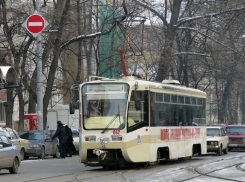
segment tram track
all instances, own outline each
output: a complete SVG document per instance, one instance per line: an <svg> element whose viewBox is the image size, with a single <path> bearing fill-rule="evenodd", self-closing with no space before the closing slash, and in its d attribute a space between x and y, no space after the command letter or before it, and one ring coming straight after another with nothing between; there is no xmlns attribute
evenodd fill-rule
<svg viewBox="0 0 245 182"><path fill-rule="evenodd" d="M74 181L80 182L81 181L77 178L80 174L81 175L87 171L83 171L81 172L80 172L76 174L71 178L73 178L73 182Z"/></svg>
<svg viewBox="0 0 245 182"><path fill-rule="evenodd" d="M230 181L237 182L241 182L245 181L244 179L243 181L229 178L218 176L211 175L211 174L222 170L231 168L235 167L235 169L239 170L244 172L244 170L242 170L240 166L244 163L240 163L236 164L233 164L225 167L210 171L210 172L205 173L201 172L201 166L207 165L205 164L204 164L200 166L200 165L197 167L192 168L193 171L197 174L198 174L198 176L194 176L187 179L181 180L177 182L183 182L198 178L202 176L204 176L217 179ZM228 158L227 160L243 158L245 156L242 156L238 157ZM216 160L211 163L208 164L216 163L222 161L224 161L224 159L220 159L222 160Z"/></svg>
<svg viewBox="0 0 245 182"><path fill-rule="evenodd" d="M239 157L234 157L224 158L216 160L210 160L202 164L185 167L181 167L177 169L175 168L174 167L171 171L178 175L178 170L181 174L180 170L181 171L185 170L186 173L192 173L192 175L196 175L182 180L170 179L166 179L166 181L176 181L181 182L188 181L193 179L197 179L203 176L204 176L217 179L231 181L238 182L242 182L243 180L232 179L219 176L210 175L213 173L224 170L225 169L234 168L243 172L242 168L240 166L244 163L238 163L230 165L208 172L202 172L202 166L205 167L205 165L213 165L216 163L232 160L238 159L239 160L244 158L245 156L237 156ZM129 171L126 171L122 173L123 178L127 181L133 182L134 181L142 181L138 179L134 180L131 179L126 177L125 176L124 174ZM154 174L163 172L162 168L161 170L155 170L152 174L153 177L154 175ZM159 177L159 181L161 181L163 180L161 176ZM148 179L142 179L143 181L145 180L147 181L152 179L146 178ZM156 178L153 180L157 181L158 179Z"/></svg>
<svg viewBox="0 0 245 182"><path fill-rule="evenodd" d="M241 164L237 164L236 169L241 171L245 172L245 170L241 168L241 165L243 165L243 163L239 163Z"/></svg>
<svg viewBox="0 0 245 182"><path fill-rule="evenodd" d="M121 176L125 181L130 182L134 182L134 181L124 176L124 174L130 171L130 170L126 171L125 171L121 173Z"/></svg>
<svg viewBox="0 0 245 182"><path fill-rule="evenodd" d="M64 174L58 175L47 177L40 178L31 180L21 181L24 182L30 182L37 181L46 180L54 178L66 176L76 174L78 173L70 173L68 174Z"/></svg>
<svg viewBox="0 0 245 182"><path fill-rule="evenodd" d="M56 181L56 179L63 178L67 182L71 182L94 181L106 181L106 179L110 179L122 182L126 181L127 182L141 181L153 179L161 181L160 179L164 179L160 176L154 178L154 174L160 173L166 171L162 176L166 175L168 170L171 172L176 174L176 177L172 178L168 178L168 181L174 181L183 182L197 179L202 177L206 177L215 179L231 181L236 182L240 182L245 181L244 179L240 180L218 175L213 173L221 171L231 169L234 170L238 170L242 172L245 172L242 168L243 163L240 162L242 158L244 161L245 156L244 155L231 157L206 161L203 163L189 165L189 166L185 165L186 161L182 162L176 162L179 164L183 163L182 167L169 169L168 166L168 162L159 166L160 168L156 167L154 171L148 171L153 168L136 167L130 168L125 168L121 170L108 170L98 169L73 173L62 174L53 176L40 178L39 179L27 180L23 182L44 181ZM152 178L148 178L148 176L138 178L137 176L140 175L134 172L134 170L142 169L147 171L147 175L151 174ZM186 174L190 173L188 177L182 180L179 174L183 173L183 170ZM135 173L135 178L130 175L132 172ZM206 166L212 166L216 169L210 170L211 167ZM226 167L221 165L226 164ZM116 175L117 179L113 177ZM163 167L166 169L161 168Z"/></svg>
<svg viewBox="0 0 245 182"><path fill-rule="evenodd" d="M102 174L94 176L81 179L80 179L77 177L89 171L83 171L78 173L73 173L58 175L47 177L45 177L37 179L22 181L25 182L32 182L37 181L50 180L61 177L68 176L72 175L71 180L67 180L66 182L79 182L84 181L95 178L106 176L121 172L122 173L126 172L125 171L121 171L111 172L107 174L101 175ZM123 177L122 174L120 176L127 181L129 181L129 180Z"/></svg>
<svg viewBox="0 0 245 182"><path fill-rule="evenodd" d="M88 171L84 171L75 175L73 178L73 181L69 181L70 182L74 182L74 181L79 182L89 180L95 179L98 178L96 179L103 177L109 176L115 174L115 176L118 172L119 173L121 174L116 176L121 176L122 179L126 181L132 181L123 176L123 174L127 172L127 171L120 170L118 171L113 171L109 173L105 174L99 174L95 176L85 178L81 179L77 179L79 178L77 177L85 172L86 172Z"/></svg>
<svg viewBox="0 0 245 182"><path fill-rule="evenodd" d="M107 174L102 174L101 176L101 174L91 177L80 179L78 179L78 176L82 174L82 173L80 173L76 174L73 178L74 180L72 181L76 181L79 182L91 179L91 180L95 178L99 178L104 177L111 175L113 175L113 174L117 176L120 176L123 181L129 182L133 182L134 181L130 179L125 176L125 174L133 170L141 169L143 167L137 167L131 168L132 167L128 168L127 168L120 170L111 171L111 172ZM120 175L117 175L117 173L120 173ZM120 179L117 179L117 181L120 181ZM86 172L87 171L83 171L83 173ZM71 182L70 180L69 182Z"/></svg>
<svg viewBox="0 0 245 182"><path fill-rule="evenodd" d="M233 157L224 159L220 159L206 162L205 164L196 166L182 167L178 169L181 170L192 171L194 176L195 174L197 175L183 180L177 180L178 182L182 182L190 180L199 178L202 176L204 176L217 179L230 181L237 182L243 182L240 180L232 179L219 176L215 176L210 174L223 170L235 167L235 169L242 171L243 171L240 167L243 163L234 164L214 170L211 171L206 173L201 171L203 169L199 169L203 166L209 164L211 165L215 163L221 162L227 160L241 159L245 157L245 156L241 156L237 157ZM122 180L118 179L116 180L118 181L122 181L121 180L125 181L130 182L139 181L139 179L135 180L130 179L130 176L128 179L125 174L133 170L136 170L143 167L137 167L129 170L126 169L122 170L112 171L111 173L105 174L101 174L91 177L80 179L76 178L81 174L77 174L75 178L74 177L74 181L79 181L79 182L87 180L90 180L107 176L113 175L120 176ZM178 171L175 168L176 172ZM154 172L155 174L156 172L156 171ZM117 174L120 173L120 175ZM160 170L159 170L158 171L162 171Z"/></svg>
<svg viewBox="0 0 245 182"><path fill-rule="evenodd" d="M224 180L237 182L241 182L241 180L236 180L228 178L224 178L224 177L209 175L212 173L226 169L228 169L232 167L236 166L236 164L234 165L228 166L224 168L218 169L208 173L203 173L198 170L195 168L194 171L199 174L200 174L199 178L201 176L205 176L218 179Z"/></svg>
<svg viewBox="0 0 245 182"><path fill-rule="evenodd" d="M79 182L83 181L90 180L94 179L108 176L113 175L120 176L123 181L132 182L134 182L123 175L132 170L116 170L114 171L107 171L110 173L104 174L99 173L99 174L94 176L82 178L83 179L79 179L79 176L84 174L85 173L90 172L88 171L84 171L73 173L63 174L57 175L46 177L35 179L23 181L21 182L26 182L43 181L51 180L53 179L67 176L71 176L72 179L70 180L65 181L68 182ZM104 171L102 170L98 169L100 170L98 171ZM120 173L120 175L116 175L119 173ZM133 168L136 169L138 168Z"/></svg>

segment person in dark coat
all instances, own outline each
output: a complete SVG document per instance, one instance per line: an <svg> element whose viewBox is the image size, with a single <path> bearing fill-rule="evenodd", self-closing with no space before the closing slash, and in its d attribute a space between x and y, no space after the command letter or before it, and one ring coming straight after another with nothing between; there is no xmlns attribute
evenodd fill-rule
<svg viewBox="0 0 245 182"><path fill-rule="evenodd" d="M72 157L73 145L74 147L73 142L73 138L71 129L67 126L69 125L65 125L65 126L67 137L66 149L67 155L68 157Z"/></svg>
<svg viewBox="0 0 245 182"><path fill-rule="evenodd" d="M62 123L61 121L57 121L57 129L55 134L52 138L53 141L56 137L59 139L59 144L60 158L65 158L66 153L65 150L66 145L67 141L67 136L65 127Z"/></svg>

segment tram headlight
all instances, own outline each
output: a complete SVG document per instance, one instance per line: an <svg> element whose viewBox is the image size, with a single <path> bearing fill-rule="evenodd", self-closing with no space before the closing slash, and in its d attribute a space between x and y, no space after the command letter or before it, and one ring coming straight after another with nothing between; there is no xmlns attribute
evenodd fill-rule
<svg viewBox="0 0 245 182"><path fill-rule="evenodd" d="M120 135L112 135L111 138L112 136L112 141L122 141L123 137Z"/></svg>
<svg viewBox="0 0 245 182"><path fill-rule="evenodd" d="M96 136L85 136L85 141L96 141Z"/></svg>

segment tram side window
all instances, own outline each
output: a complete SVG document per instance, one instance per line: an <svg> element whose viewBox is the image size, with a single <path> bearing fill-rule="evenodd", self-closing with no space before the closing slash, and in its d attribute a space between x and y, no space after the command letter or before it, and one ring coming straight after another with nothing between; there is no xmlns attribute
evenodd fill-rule
<svg viewBox="0 0 245 182"><path fill-rule="evenodd" d="M178 102L177 104L175 99L172 103L161 102L159 98L153 103L155 104L150 106L150 112L151 116L150 118L151 126L155 127L160 126L190 126L198 124L202 124L203 125L205 121L205 104L206 100L204 99L198 99L198 103L199 105L184 104L184 99L181 95L178 98ZM190 97L187 97L187 103L189 103ZM192 99L193 103L195 103L196 99ZM154 98L151 94L150 98ZM172 97L170 98L174 98L176 97ZM152 104L152 99L151 102Z"/></svg>
<svg viewBox="0 0 245 182"><path fill-rule="evenodd" d="M193 125L193 118L205 118L204 110L206 110L204 108L195 106L191 106L174 104L159 103L155 103L155 113L151 108L151 115L153 115L156 117L151 117L151 126L189 126Z"/></svg>
<svg viewBox="0 0 245 182"><path fill-rule="evenodd" d="M148 92L146 91L132 91L128 108L128 132L130 132L142 127L147 126L149 125L148 120ZM136 98L140 98L141 102L141 108L140 110L136 110L135 105L135 100Z"/></svg>
<svg viewBox="0 0 245 182"><path fill-rule="evenodd" d="M149 104L150 110L150 126L156 126L156 123L155 122L157 118L156 116L159 111L160 110L155 110L156 107L157 109L157 104L155 102L155 93L150 92L150 106Z"/></svg>
<svg viewBox="0 0 245 182"><path fill-rule="evenodd" d="M156 111L157 109L155 116L156 124L155 122L156 126L166 126L168 121L167 122L168 115L167 117L168 113L168 109L169 110L165 105L156 103ZM153 121L152 124L153 126Z"/></svg>

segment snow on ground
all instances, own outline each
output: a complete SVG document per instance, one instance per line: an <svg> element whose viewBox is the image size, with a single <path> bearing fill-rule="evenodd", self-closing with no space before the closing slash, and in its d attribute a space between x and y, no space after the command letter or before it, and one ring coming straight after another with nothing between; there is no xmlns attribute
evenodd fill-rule
<svg viewBox="0 0 245 182"><path fill-rule="evenodd" d="M240 166L240 167L242 171L245 171L245 163Z"/></svg>
<svg viewBox="0 0 245 182"><path fill-rule="evenodd" d="M32 162L30 163L36 162L45 161L41 159L37 159L39 160L25 160L21 161L21 163L25 163Z"/></svg>

